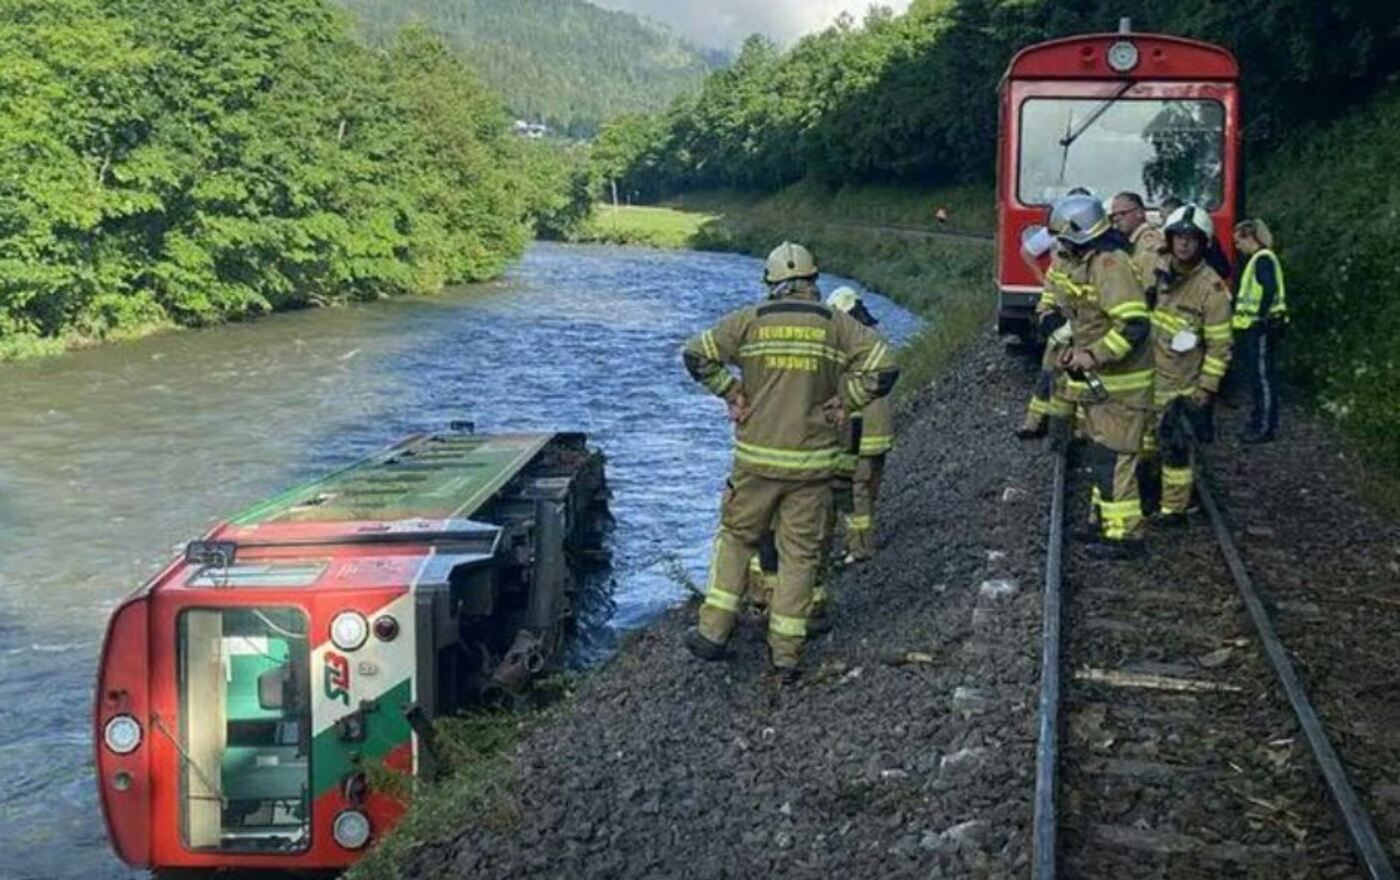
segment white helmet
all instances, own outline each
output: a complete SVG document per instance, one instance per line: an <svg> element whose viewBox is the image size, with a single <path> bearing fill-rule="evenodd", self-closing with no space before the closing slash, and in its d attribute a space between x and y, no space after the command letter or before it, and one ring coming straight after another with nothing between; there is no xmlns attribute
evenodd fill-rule
<svg viewBox="0 0 1400 880"><path fill-rule="evenodd" d="M866 326L875 326L879 322L868 310L858 292L848 286L840 286L828 298L826 303L830 308L846 313Z"/></svg>
<svg viewBox="0 0 1400 880"><path fill-rule="evenodd" d="M818 273L817 265L810 251L802 245L785 241L771 252L766 262L763 280L769 284L775 284L794 279L808 279L816 277Z"/></svg>
<svg viewBox="0 0 1400 880"><path fill-rule="evenodd" d="M1214 238L1214 225L1212 219L1207 211L1193 204L1187 204L1178 209L1169 216L1163 227L1164 234L1168 236L1175 234L1196 233L1203 236L1205 243L1209 244Z"/></svg>

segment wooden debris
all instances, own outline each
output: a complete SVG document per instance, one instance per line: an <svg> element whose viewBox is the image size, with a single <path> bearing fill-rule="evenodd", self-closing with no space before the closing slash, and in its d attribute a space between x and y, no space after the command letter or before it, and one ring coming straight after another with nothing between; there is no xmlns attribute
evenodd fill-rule
<svg viewBox="0 0 1400 880"><path fill-rule="evenodd" d="M891 666L898 667L910 665L935 665L936 657L931 653L912 651L908 651L881 656L881 663Z"/></svg>
<svg viewBox="0 0 1400 880"><path fill-rule="evenodd" d="M1238 692L1242 690L1239 686L1226 683L1145 673L1133 673L1114 670L1091 668L1083 668L1075 671L1074 680L1103 684L1114 687L1137 688L1178 692Z"/></svg>

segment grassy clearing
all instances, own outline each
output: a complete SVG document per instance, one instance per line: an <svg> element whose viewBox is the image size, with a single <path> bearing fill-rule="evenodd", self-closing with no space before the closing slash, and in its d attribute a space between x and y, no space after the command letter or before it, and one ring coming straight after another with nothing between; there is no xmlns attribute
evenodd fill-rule
<svg viewBox="0 0 1400 880"><path fill-rule="evenodd" d="M844 189L832 192L805 183L764 199L732 193L697 194L675 201L673 206L712 214L694 236L693 244L700 249L734 251L761 256L785 238L809 245L824 270L854 278L924 318L928 326L901 351L901 396L922 388L938 375L954 355L994 320L996 300L992 283L993 249L989 242L917 234L934 228L931 212L938 206L947 206L950 224L935 231L985 234L993 230L994 208L991 192L971 187L921 192L886 188Z"/></svg>
<svg viewBox="0 0 1400 880"><path fill-rule="evenodd" d="M574 237L576 241L636 245L660 248L685 248L693 246L696 235L704 225L714 219L713 215L702 212L652 206L622 206L598 205Z"/></svg>

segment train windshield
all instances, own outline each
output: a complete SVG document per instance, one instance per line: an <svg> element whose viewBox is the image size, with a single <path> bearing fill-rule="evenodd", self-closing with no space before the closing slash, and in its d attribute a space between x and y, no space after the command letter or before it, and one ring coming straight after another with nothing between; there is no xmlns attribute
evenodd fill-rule
<svg viewBox="0 0 1400 880"><path fill-rule="evenodd" d="M1221 103L1211 100L1159 100L1092 98L1028 98L1021 106L1019 166L1017 193L1020 203L1030 206L1049 205L1072 188L1082 186L1105 198L1124 191L1138 192L1153 207L1169 196L1215 209L1222 203L1224 190L1225 111Z"/></svg>
<svg viewBox="0 0 1400 880"><path fill-rule="evenodd" d="M310 732L309 648L306 617L301 611L285 608L188 609L178 617L179 683L181 705L180 760L181 831L188 849L255 852L284 852L304 850L310 845Z"/></svg>

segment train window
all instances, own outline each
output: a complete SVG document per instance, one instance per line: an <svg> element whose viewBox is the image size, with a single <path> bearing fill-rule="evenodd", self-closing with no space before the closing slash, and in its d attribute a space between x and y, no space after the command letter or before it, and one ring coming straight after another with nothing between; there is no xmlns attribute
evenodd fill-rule
<svg viewBox="0 0 1400 880"><path fill-rule="evenodd" d="M1221 103L1211 100L1168 100L1076 98L1029 98L1021 106L1018 200L1028 206L1049 205L1073 187L1082 186L1105 198L1122 191L1140 192L1151 207L1170 196L1216 209L1222 202L1224 189L1225 110Z"/></svg>
<svg viewBox="0 0 1400 880"><path fill-rule="evenodd" d="M292 852L304 850L311 844L310 743L311 726L310 657L306 615L289 608L227 608L184 610L178 620L180 714L180 785L182 837L188 849L253 852Z"/></svg>
<svg viewBox="0 0 1400 880"><path fill-rule="evenodd" d="M314 584L328 567L327 561L308 561L286 560L267 563L239 563L228 567L202 566L187 580L187 587L305 587Z"/></svg>

